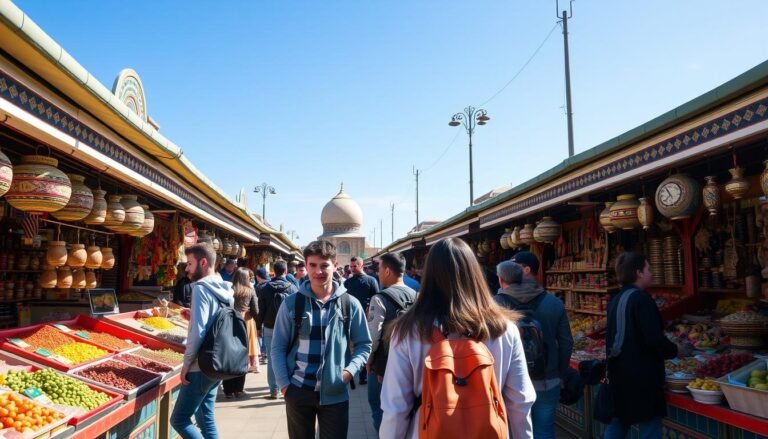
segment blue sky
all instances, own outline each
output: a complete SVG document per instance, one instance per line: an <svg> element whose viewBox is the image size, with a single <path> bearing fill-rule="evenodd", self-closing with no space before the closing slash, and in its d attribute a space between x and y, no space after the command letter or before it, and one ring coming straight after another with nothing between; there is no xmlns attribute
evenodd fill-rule
<svg viewBox="0 0 768 439"><path fill-rule="evenodd" d="M369 239L383 218L385 246L391 240L389 203L395 203L395 240L415 225L413 167L421 168L420 217L446 219L468 205L468 158L466 134L446 125L452 115L468 105L484 105L492 120L474 135L475 197L504 184L518 184L560 163L567 155L562 33L558 27L528 66L501 94L486 102L514 76L556 24L554 1L271 1L150 1L114 2L34 0L15 3L109 88L121 68L134 67L144 82L149 113L161 126L161 132L181 147L199 169L232 196L245 186L251 210L261 212L261 198L251 191L264 180L277 188L277 195L267 198L267 221L297 231L302 245L322 233L319 219L322 206L337 193L340 180L364 210L364 232ZM576 152L581 152L649 120L717 86L768 58L764 19L768 14L768 2L747 0L737 2L648 0L644 2L575 1L573 19L569 22Z"/></svg>

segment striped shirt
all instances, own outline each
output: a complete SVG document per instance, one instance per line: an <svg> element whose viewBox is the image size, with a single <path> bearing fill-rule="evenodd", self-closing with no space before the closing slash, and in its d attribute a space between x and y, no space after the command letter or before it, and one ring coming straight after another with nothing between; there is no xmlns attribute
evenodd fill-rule
<svg viewBox="0 0 768 439"><path fill-rule="evenodd" d="M299 334L296 358L296 365L291 378L291 383L303 389L316 391L320 391L324 355L326 346L326 336L325 332L339 295L335 294L324 303L314 297L309 299L311 305L310 316L311 325L308 339L303 333ZM300 293L296 300L307 300ZM308 313L305 309L305 318Z"/></svg>

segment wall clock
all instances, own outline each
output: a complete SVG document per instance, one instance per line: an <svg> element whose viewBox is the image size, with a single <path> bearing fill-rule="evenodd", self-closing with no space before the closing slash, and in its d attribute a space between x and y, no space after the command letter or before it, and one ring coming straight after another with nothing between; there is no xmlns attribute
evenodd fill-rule
<svg viewBox="0 0 768 439"><path fill-rule="evenodd" d="M694 214L698 208L700 188L698 182L685 174L677 174L669 177L662 182L658 187L655 195L656 207L663 216L675 220L687 218Z"/></svg>

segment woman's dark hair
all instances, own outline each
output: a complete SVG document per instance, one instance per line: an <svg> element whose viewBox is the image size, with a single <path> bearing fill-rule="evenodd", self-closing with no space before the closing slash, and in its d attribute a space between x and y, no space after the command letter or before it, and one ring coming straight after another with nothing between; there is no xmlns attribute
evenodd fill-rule
<svg viewBox="0 0 768 439"><path fill-rule="evenodd" d="M637 278L637 271L643 271L647 261L646 256L637 252L624 252L617 257L615 265L615 270L617 282L623 286L635 284Z"/></svg>
<svg viewBox="0 0 768 439"><path fill-rule="evenodd" d="M432 337L432 330L435 320L441 325L444 332L460 334L479 341L496 338L506 331L509 323L519 318L517 313L505 310L497 305L489 290L482 270L470 247L463 241L457 238L450 238L435 243L427 255L420 291L413 306L403 315L397 319L392 327L394 337L401 340L411 334L417 334L424 341L430 341Z"/></svg>

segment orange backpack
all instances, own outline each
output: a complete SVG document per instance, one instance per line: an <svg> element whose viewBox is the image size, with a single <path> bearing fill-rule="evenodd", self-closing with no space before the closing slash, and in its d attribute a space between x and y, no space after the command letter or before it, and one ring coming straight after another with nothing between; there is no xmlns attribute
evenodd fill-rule
<svg viewBox="0 0 768 439"><path fill-rule="evenodd" d="M437 328L433 328L432 345L428 352L424 363L421 402L419 409L419 439L455 437L464 439L479 438L508 438L508 432L506 411L494 372L494 359L488 348L481 342L465 338L448 340Z"/></svg>

